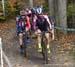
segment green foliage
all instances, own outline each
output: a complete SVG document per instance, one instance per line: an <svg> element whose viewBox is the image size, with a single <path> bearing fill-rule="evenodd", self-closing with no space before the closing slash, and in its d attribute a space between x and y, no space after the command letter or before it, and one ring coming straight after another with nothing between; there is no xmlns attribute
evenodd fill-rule
<svg viewBox="0 0 75 67"><path fill-rule="evenodd" d="M0 21L4 21L5 19L5 17L4 16L0 16Z"/></svg>
<svg viewBox="0 0 75 67"><path fill-rule="evenodd" d="M6 18L13 18L15 15L15 11L16 10L12 11L10 3L7 1L5 1L5 10Z"/></svg>
<svg viewBox="0 0 75 67"><path fill-rule="evenodd" d="M14 6L14 10L12 10L11 5L9 1L5 1L5 15L6 19L13 18L14 18L18 15L20 10L21 10L20 4L17 2L15 2ZM0 17L2 19L5 17Z"/></svg>
<svg viewBox="0 0 75 67"><path fill-rule="evenodd" d="M3 16L2 4L1 0L0 3L0 21L4 20L5 18Z"/></svg>
<svg viewBox="0 0 75 67"><path fill-rule="evenodd" d="M44 12L48 14L49 14L49 7L48 0L46 0L44 7Z"/></svg>
<svg viewBox="0 0 75 67"><path fill-rule="evenodd" d="M67 16L70 17L75 16L75 4L73 5L74 4L69 4L67 10Z"/></svg>
<svg viewBox="0 0 75 67"><path fill-rule="evenodd" d="M74 23L75 25L75 4L71 3L72 4L68 4L67 12L67 16L68 26L70 28L75 28Z"/></svg>
<svg viewBox="0 0 75 67"><path fill-rule="evenodd" d="M19 16L19 13L22 8L20 2L17 1L17 3L16 1L13 7L14 7L13 11L11 7L10 1L6 1L4 2L5 8L5 17L1 16L0 17L1 20L5 19L4 18L8 19L11 18L9 19L15 18L18 14ZM0 12L2 13L2 8L1 8ZM2 5L0 3L1 6L0 7L2 7Z"/></svg>
<svg viewBox="0 0 75 67"><path fill-rule="evenodd" d="M20 2L15 2L15 5L14 6L16 15L19 15L20 10L22 9L20 4L18 3Z"/></svg>

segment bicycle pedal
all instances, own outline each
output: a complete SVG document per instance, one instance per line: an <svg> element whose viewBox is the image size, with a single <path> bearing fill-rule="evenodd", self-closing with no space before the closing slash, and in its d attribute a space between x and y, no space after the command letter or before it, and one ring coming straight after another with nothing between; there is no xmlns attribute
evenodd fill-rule
<svg viewBox="0 0 75 67"><path fill-rule="evenodd" d="M20 54L24 54L24 49L23 48L19 50Z"/></svg>
<svg viewBox="0 0 75 67"><path fill-rule="evenodd" d="M25 53L21 51L20 50L20 54L23 55Z"/></svg>
<svg viewBox="0 0 75 67"><path fill-rule="evenodd" d="M38 52L41 53L42 53L42 49L40 48L38 48Z"/></svg>
<svg viewBox="0 0 75 67"><path fill-rule="evenodd" d="M48 61L44 61L44 64L48 64Z"/></svg>

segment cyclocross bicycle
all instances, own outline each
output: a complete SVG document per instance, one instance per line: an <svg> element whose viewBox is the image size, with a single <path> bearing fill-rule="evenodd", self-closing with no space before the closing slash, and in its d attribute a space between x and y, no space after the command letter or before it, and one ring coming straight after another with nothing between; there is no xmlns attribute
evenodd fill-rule
<svg viewBox="0 0 75 67"><path fill-rule="evenodd" d="M41 43L42 47L42 53L43 59L46 65L47 63L48 65L49 60L49 56L47 48L47 40L45 36L45 32L44 31L40 34L42 34L42 39Z"/></svg>
<svg viewBox="0 0 75 67"><path fill-rule="evenodd" d="M27 56L27 44L30 43L30 40L28 40L29 38L28 39L29 32L24 32L23 37L23 43L24 49L24 53L23 53L26 58Z"/></svg>

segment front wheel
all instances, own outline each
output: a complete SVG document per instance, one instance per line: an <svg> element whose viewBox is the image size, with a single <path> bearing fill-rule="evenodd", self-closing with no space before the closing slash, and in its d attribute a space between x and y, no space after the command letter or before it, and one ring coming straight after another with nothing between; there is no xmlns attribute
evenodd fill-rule
<svg viewBox="0 0 75 67"><path fill-rule="evenodd" d="M45 64L48 64L48 53L47 49L46 40L45 42L42 38L42 53L43 59Z"/></svg>
<svg viewBox="0 0 75 67"><path fill-rule="evenodd" d="M24 57L27 57L27 48L25 43L24 50Z"/></svg>
<svg viewBox="0 0 75 67"><path fill-rule="evenodd" d="M27 57L27 44L26 39L27 41L26 36L23 40L24 44L24 57Z"/></svg>

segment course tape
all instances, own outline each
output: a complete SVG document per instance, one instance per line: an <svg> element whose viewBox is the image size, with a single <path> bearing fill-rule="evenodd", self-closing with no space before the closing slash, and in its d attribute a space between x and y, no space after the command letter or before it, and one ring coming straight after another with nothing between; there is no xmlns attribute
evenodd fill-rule
<svg viewBox="0 0 75 67"><path fill-rule="evenodd" d="M75 29L73 28L67 28L59 27L55 26L54 28L59 30L70 31L75 32Z"/></svg>

